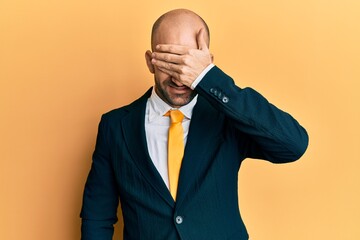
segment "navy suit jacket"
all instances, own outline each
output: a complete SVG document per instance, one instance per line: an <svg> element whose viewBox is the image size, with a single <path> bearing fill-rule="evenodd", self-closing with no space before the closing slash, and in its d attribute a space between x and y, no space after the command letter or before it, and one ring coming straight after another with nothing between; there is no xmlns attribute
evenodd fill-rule
<svg viewBox="0 0 360 240"><path fill-rule="evenodd" d="M85 187L81 214L82 220L82 240L111 240L113 235L113 225L117 220L117 209L120 199L124 223L124 240L176 240L180 239L189 240L235 240L249 239L238 208L238 172L242 161L246 158L264 159L274 163L282 163L294 161L301 157L307 148L308 137L306 132L293 117L275 107L256 91L250 88L242 89L235 85L232 79L215 66L205 76L196 88L199 97L194 109L180 174L177 198L175 203L149 156L147 147L144 124L146 103L151 93L151 89L143 96L131 104L104 114L100 122L95 150L91 169Z"/></svg>

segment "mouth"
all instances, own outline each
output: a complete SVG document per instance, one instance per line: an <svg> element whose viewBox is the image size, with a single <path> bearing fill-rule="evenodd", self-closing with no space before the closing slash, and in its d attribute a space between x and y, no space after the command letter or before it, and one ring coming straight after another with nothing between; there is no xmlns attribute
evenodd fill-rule
<svg viewBox="0 0 360 240"><path fill-rule="evenodd" d="M170 84L167 86L169 86L171 90L179 94L182 93L189 92L187 91L191 90L190 88L184 85L182 86L178 86L174 84Z"/></svg>

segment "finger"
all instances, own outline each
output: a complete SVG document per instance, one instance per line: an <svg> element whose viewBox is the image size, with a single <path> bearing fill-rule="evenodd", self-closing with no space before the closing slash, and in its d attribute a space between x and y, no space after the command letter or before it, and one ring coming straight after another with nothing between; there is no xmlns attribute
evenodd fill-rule
<svg viewBox="0 0 360 240"><path fill-rule="evenodd" d="M205 29L203 28L202 27L197 35L197 44L200 50L207 50L208 48L205 38Z"/></svg>
<svg viewBox="0 0 360 240"><path fill-rule="evenodd" d="M156 46L156 48L157 52L172 53L172 54L183 55L187 53L189 49L188 47L179 45L167 44L160 44Z"/></svg>
<svg viewBox="0 0 360 240"><path fill-rule="evenodd" d="M176 72L163 68L159 67L158 69L163 72L176 79L179 78L179 74Z"/></svg>
<svg viewBox="0 0 360 240"><path fill-rule="evenodd" d="M163 61L167 62L176 63L181 63L182 61L182 60L180 55L165 53L158 52L154 53L156 52L152 53L152 58Z"/></svg>
<svg viewBox="0 0 360 240"><path fill-rule="evenodd" d="M152 62L156 67L164 69L175 72L181 72L181 66L176 64L163 61L155 59L152 59Z"/></svg>

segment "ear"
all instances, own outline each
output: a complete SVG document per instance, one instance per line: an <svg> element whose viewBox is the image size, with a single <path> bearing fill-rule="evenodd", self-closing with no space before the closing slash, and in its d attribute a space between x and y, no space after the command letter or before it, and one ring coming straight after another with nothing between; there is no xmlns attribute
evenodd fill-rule
<svg viewBox="0 0 360 240"><path fill-rule="evenodd" d="M155 71L154 66L151 62L152 56L151 58L152 52L149 50L147 50L145 54L146 63L149 70L153 75Z"/></svg>

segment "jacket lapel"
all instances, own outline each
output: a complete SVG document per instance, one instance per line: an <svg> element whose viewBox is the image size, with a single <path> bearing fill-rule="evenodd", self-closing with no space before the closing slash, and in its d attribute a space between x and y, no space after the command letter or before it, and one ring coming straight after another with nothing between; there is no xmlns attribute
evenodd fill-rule
<svg viewBox="0 0 360 240"><path fill-rule="evenodd" d="M194 108L190 126L189 133L185 149L184 157L182 163L177 194L176 207L177 209L181 205L191 185L198 181L199 173L208 166L209 162L212 158L210 156L213 152L213 151L219 143L221 139L221 133L223 116L204 99L199 95L197 103Z"/></svg>
<svg viewBox="0 0 360 240"><path fill-rule="evenodd" d="M129 150L131 156L143 176L146 180L154 189L170 206L174 206L174 201L172 198L170 193L153 163L149 155L146 141L145 128L145 122L144 124L146 106L147 100L151 93L151 88L147 93L131 105L128 107L129 111L128 115L122 120L122 129L124 134L124 138L127 146Z"/></svg>

